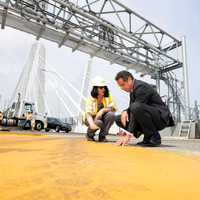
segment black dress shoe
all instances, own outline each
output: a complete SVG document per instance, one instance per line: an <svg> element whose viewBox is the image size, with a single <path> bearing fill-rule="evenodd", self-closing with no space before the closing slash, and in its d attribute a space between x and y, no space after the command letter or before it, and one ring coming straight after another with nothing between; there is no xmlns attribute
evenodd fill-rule
<svg viewBox="0 0 200 200"><path fill-rule="evenodd" d="M153 143L149 141L150 142L146 142L142 141L143 142L139 142L136 144L142 147L155 147L160 146L161 143Z"/></svg>
<svg viewBox="0 0 200 200"><path fill-rule="evenodd" d="M144 147L153 147L160 146L161 142L161 138L159 133L158 132L154 133L151 137L144 137L143 141L141 142L139 142L136 144Z"/></svg>
<svg viewBox="0 0 200 200"><path fill-rule="evenodd" d="M152 146L160 146L161 144L161 137L159 133L157 132L153 134L150 139L150 144L151 142Z"/></svg>
<svg viewBox="0 0 200 200"><path fill-rule="evenodd" d="M148 145L151 137L152 136L148 136L144 135L143 141L137 143L137 145L143 146ZM140 133L140 135L141 135L141 134Z"/></svg>
<svg viewBox="0 0 200 200"><path fill-rule="evenodd" d="M145 140L142 141L137 143L137 144L135 145L144 146L150 142L148 141L143 141Z"/></svg>

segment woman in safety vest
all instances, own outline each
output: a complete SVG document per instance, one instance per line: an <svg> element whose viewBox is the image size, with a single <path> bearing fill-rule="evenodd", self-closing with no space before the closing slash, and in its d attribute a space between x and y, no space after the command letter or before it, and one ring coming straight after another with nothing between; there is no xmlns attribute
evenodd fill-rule
<svg viewBox="0 0 200 200"><path fill-rule="evenodd" d="M98 76L93 79L92 84L93 87L91 91L91 97L90 97L86 100L86 104L84 116L84 122L88 127L86 136L87 140L91 141L95 141L94 137L97 130L100 129L98 141L101 142L105 142L106 140L106 135L108 135L109 130L112 125L114 122L115 116L114 114L116 110L116 105L112 98L112 97L106 84L104 79Z"/></svg>

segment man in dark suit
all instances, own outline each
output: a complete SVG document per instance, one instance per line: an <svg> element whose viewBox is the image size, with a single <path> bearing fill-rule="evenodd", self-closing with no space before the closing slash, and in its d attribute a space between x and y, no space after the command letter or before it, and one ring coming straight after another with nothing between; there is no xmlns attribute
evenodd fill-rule
<svg viewBox="0 0 200 200"><path fill-rule="evenodd" d="M172 117L169 109L162 100L160 96L157 92L152 86L145 82L138 80L134 79L133 75L129 72L124 70L119 72L116 76L115 79L120 88L125 91L130 93L130 101L128 109L124 110L120 115L116 116L115 120L118 126L123 128L134 135L137 139L141 134L145 134L142 142L138 143L138 145L147 146L159 146L161 143L161 137L158 131L164 129L165 127L174 125Z"/></svg>

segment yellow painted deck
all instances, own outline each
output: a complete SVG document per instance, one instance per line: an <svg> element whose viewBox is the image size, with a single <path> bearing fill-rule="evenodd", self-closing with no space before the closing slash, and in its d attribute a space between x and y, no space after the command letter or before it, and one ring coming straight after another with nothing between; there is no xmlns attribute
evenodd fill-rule
<svg viewBox="0 0 200 200"><path fill-rule="evenodd" d="M110 199L115 200L180 200L195 200L200 199L200 157L162 151L154 149L149 149L134 147L127 147L123 148L115 146L112 144L104 144L88 142L80 138L73 138L61 136L44 136L24 135L6 134L0 133L0 200L100 200L106 200Z"/></svg>

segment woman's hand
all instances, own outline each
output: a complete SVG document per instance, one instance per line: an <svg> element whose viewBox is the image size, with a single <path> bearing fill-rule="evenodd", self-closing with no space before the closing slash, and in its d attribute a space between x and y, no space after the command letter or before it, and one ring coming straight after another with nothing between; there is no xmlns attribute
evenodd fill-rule
<svg viewBox="0 0 200 200"><path fill-rule="evenodd" d="M108 108L102 108L102 109L97 112L99 113L97 113L95 118L97 119L101 119L103 114L108 112L111 110Z"/></svg>
<svg viewBox="0 0 200 200"><path fill-rule="evenodd" d="M110 111L112 109L108 108L103 108L103 113L106 113Z"/></svg>
<svg viewBox="0 0 200 200"><path fill-rule="evenodd" d="M94 123L92 123L89 125L90 129L95 130L99 129L99 127Z"/></svg>
<svg viewBox="0 0 200 200"><path fill-rule="evenodd" d="M99 129L99 128L94 122L93 118L90 116L88 116L87 119L90 129L95 130Z"/></svg>

